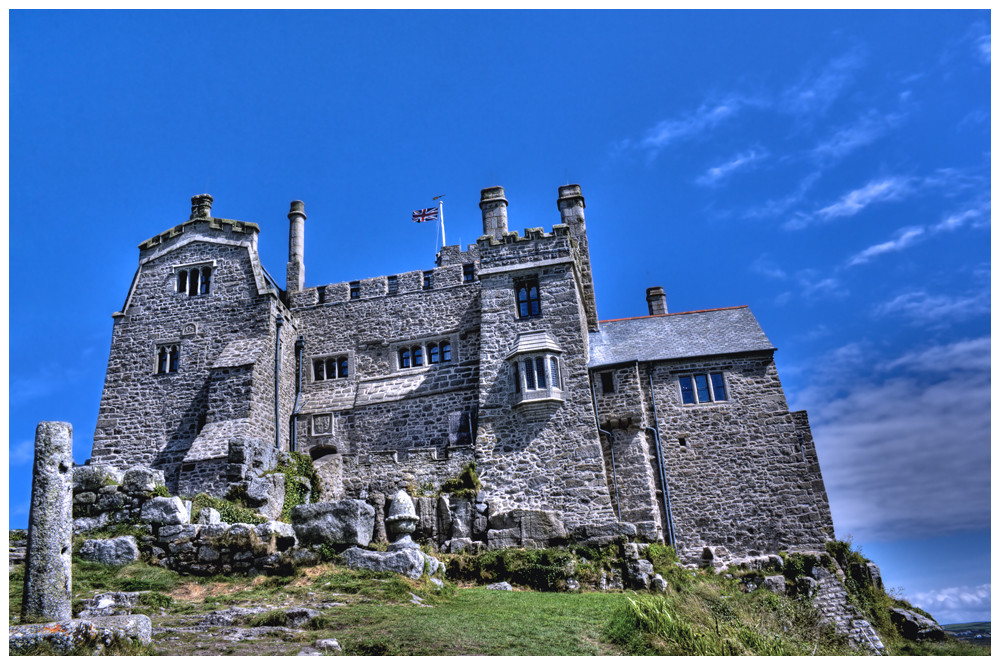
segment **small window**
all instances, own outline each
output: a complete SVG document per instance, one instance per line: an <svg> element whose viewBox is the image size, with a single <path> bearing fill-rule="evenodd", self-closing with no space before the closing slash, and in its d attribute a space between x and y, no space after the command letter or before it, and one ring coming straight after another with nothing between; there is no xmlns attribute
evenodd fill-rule
<svg viewBox="0 0 1000 665"><path fill-rule="evenodd" d="M562 389L561 377L559 369L559 360L554 356L550 358L552 387Z"/></svg>
<svg viewBox="0 0 1000 665"><path fill-rule="evenodd" d="M416 346L412 348L413 367L423 366L423 350L421 346Z"/></svg>
<svg viewBox="0 0 1000 665"><path fill-rule="evenodd" d="M431 344L427 346L428 362L430 364L438 364L440 361L440 350L438 344Z"/></svg>
<svg viewBox="0 0 1000 665"><path fill-rule="evenodd" d="M514 373L514 382L515 380L514 392L518 395L521 391L521 382L520 363L513 363Z"/></svg>
<svg viewBox="0 0 1000 665"><path fill-rule="evenodd" d="M398 293L398 276L393 275L387 278L387 287L388 295L394 295Z"/></svg>
<svg viewBox="0 0 1000 665"><path fill-rule="evenodd" d="M524 362L524 366L526 382L526 390L536 390L535 377L533 369L533 361L529 359Z"/></svg>
<svg viewBox="0 0 1000 665"><path fill-rule="evenodd" d="M400 347L397 351L398 369L407 369L413 367L418 367L434 365L452 361L452 355L450 340L435 340L404 347Z"/></svg>
<svg viewBox="0 0 1000 665"><path fill-rule="evenodd" d="M475 265L472 263L468 264L463 264L463 281L466 283L475 282Z"/></svg>
<svg viewBox="0 0 1000 665"><path fill-rule="evenodd" d="M399 365L400 369L410 368L410 352L409 348L403 348L399 350Z"/></svg>
<svg viewBox="0 0 1000 665"><path fill-rule="evenodd" d="M560 363L558 357L550 353L530 354L532 355L522 355L510 363L512 379L514 383L512 391L516 396L515 405L543 400L553 400L562 401L562 385Z"/></svg>
<svg viewBox="0 0 1000 665"><path fill-rule="evenodd" d="M157 357L156 374L162 374L177 373L179 368L179 345L162 345L157 347Z"/></svg>
<svg viewBox="0 0 1000 665"><path fill-rule="evenodd" d="M433 288L433 271L424 271L423 276L423 290L429 290Z"/></svg>
<svg viewBox="0 0 1000 665"><path fill-rule="evenodd" d="M537 385L540 389L547 387L546 378L546 365L544 356L535 358L535 362Z"/></svg>
<svg viewBox="0 0 1000 665"><path fill-rule="evenodd" d="M700 373L691 375L679 377L682 400L682 404L696 404L727 401L728 397L723 373Z"/></svg>
<svg viewBox="0 0 1000 665"><path fill-rule="evenodd" d="M210 293L210 289L212 273L212 268L208 265L177 270L176 275L176 291L189 296L204 295Z"/></svg>
<svg viewBox="0 0 1000 665"><path fill-rule="evenodd" d="M516 288L519 318L524 319L540 316L540 304L538 278L534 278L516 283Z"/></svg>
<svg viewBox="0 0 1000 665"><path fill-rule="evenodd" d="M349 360L347 356L333 356L335 357L318 358L313 360L313 377L314 381L325 381L340 378L347 378L349 374Z"/></svg>
<svg viewBox="0 0 1000 665"><path fill-rule="evenodd" d="M442 362L447 362L451 360L451 346L449 342L441 342L441 358Z"/></svg>
<svg viewBox="0 0 1000 665"><path fill-rule="evenodd" d="M326 298L327 286L319 286L317 289L318 304L323 304L326 302Z"/></svg>
<svg viewBox="0 0 1000 665"><path fill-rule="evenodd" d="M350 283L350 299L355 300L360 298L360 282L356 281Z"/></svg>
<svg viewBox="0 0 1000 665"><path fill-rule="evenodd" d="M602 372L600 375L602 390L602 394L611 394L615 392L614 373L609 371L610 372Z"/></svg>

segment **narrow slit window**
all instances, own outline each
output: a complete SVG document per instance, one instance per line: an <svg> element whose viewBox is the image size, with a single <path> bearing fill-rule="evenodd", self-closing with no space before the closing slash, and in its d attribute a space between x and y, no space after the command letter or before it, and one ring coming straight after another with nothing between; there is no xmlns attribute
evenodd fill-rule
<svg viewBox="0 0 1000 665"><path fill-rule="evenodd" d="M339 378L347 378L349 375L349 365L347 357L341 357L338 361L338 374Z"/></svg>
<svg viewBox="0 0 1000 665"><path fill-rule="evenodd" d="M355 300L360 298L360 282L356 281L350 283L350 299Z"/></svg>
<svg viewBox="0 0 1000 665"><path fill-rule="evenodd" d="M207 294L209 291L210 282L211 268L207 266L200 269L201 277L199 290L199 294Z"/></svg>
<svg viewBox="0 0 1000 665"><path fill-rule="evenodd" d="M475 268L474 264L463 264L463 282L468 283L475 281Z"/></svg>
<svg viewBox="0 0 1000 665"><path fill-rule="evenodd" d="M162 374L167 373L167 351L166 347L160 347L158 351L157 373Z"/></svg>
<svg viewBox="0 0 1000 665"><path fill-rule="evenodd" d="M177 291L180 293L185 293L187 290L187 286L188 270L180 270L178 273Z"/></svg>
<svg viewBox="0 0 1000 665"><path fill-rule="evenodd" d="M433 271L425 271L423 274L423 289L428 290L432 289L433 285Z"/></svg>
<svg viewBox="0 0 1000 665"><path fill-rule="evenodd" d="M319 381L325 380L324 363L322 359L318 359L313 362L314 380Z"/></svg>
<svg viewBox="0 0 1000 665"><path fill-rule="evenodd" d="M331 379L336 378L337 363L335 358L326 358L325 361L325 375L326 379Z"/></svg>
<svg viewBox="0 0 1000 665"><path fill-rule="evenodd" d="M697 390L698 402L710 402L711 398L708 385L708 380L706 374L696 374L694 377Z"/></svg>
<svg viewBox="0 0 1000 665"><path fill-rule="evenodd" d="M410 352L408 348L404 348L399 350L399 365L401 369L410 368Z"/></svg>
<svg viewBox="0 0 1000 665"><path fill-rule="evenodd" d="M321 286L317 288L318 304L324 304L326 301L326 296L327 286Z"/></svg>
<svg viewBox="0 0 1000 665"><path fill-rule="evenodd" d="M518 394L521 393L521 382L520 363L514 363L514 379L515 383L514 388L514 392Z"/></svg>
<svg viewBox="0 0 1000 665"><path fill-rule="evenodd" d="M524 361L524 366L526 382L526 390L536 390L535 377L533 369L533 363L531 359Z"/></svg>
<svg viewBox="0 0 1000 665"><path fill-rule="evenodd" d="M546 381L545 357L539 357L535 358L535 362L537 378L537 385L539 389L543 389L547 386Z"/></svg>
<svg viewBox="0 0 1000 665"><path fill-rule="evenodd" d="M387 285L388 295L394 295L398 293L398 277L394 275L387 278Z"/></svg>
<svg viewBox="0 0 1000 665"><path fill-rule="evenodd" d="M604 372L600 374L602 390L602 394L611 394L615 392L614 376L612 372Z"/></svg>
<svg viewBox="0 0 1000 665"><path fill-rule="evenodd" d="M172 346L169 350L169 359L168 372L173 373L177 373L179 366L179 350L177 346Z"/></svg>
<svg viewBox="0 0 1000 665"><path fill-rule="evenodd" d="M188 295L191 296L197 295L198 292L199 272L197 269L192 269L189 274L188 287Z"/></svg>
<svg viewBox="0 0 1000 665"><path fill-rule="evenodd" d="M413 366L415 367L423 365L423 351L422 347L417 346L412 348Z"/></svg>
<svg viewBox="0 0 1000 665"><path fill-rule="evenodd" d="M438 364L440 361L440 350L438 344L430 344L428 347L428 364Z"/></svg>
<svg viewBox="0 0 1000 665"><path fill-rule="evenodd" d="M553 388L561 388L561 377L559 369L559 360L555 357L550 357L551 373L551 384Z"/></svg>
<svg viewBox="0 0 1000 665"><path fill-rule="evenodd" d="M442 362L447 362L451 360L451 346L449 342L443 342L441 345L441 358Z"/></svg>

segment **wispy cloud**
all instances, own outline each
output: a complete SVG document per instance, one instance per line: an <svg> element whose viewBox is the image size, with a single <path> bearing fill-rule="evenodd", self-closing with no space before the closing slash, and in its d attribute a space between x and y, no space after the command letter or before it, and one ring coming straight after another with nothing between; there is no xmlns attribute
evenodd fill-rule
<svg viewBox="0 0 1000 665"><path fill-rule="evenodd" d="M926 592L906 593L906 598L913 604L931 613L935 618L943 623L962 623L986 620L990 620L991 604L991 584L987 583L976 586L963 586L938 589Z"/></svg>
<svg viewBox="0 0 1000 665"><path fill-rule="evenodd" d="M841 347L822 362L831 369L818 373L805 393L838 532L852 534L860 540L885 541L990 528L990 397L989 338L981 338L919 349L882 362L865 346Z"/></svg>
<svg viewBox="0 0 1000 665"><path fill-rule="evenodd" d="M770 218L779 217L801 203L808 192L814 185L821 175L820 171L815 171L804 177L800 182L796 190L784 198L769 200L762 205L750 208L743 215L749 219L761 218Z"/></svg>
<svg viewBox="0 0 1000 665"><path fill-rule="evenodd" d="M877 256L887 253L900 251L916 243L923 236L925 232L923 227L910 227L908 228L900 229L892 240L877 244L869 247L855 255L848 261L848 265L852 266L866 263Z"/></svg>
<svg viewBox="0 0 1000 665"><path fill-rule="evenodd" d="M855 49L826 64L820 72L807 72L799 82L783 91L778 98L778 108L788 113L801 114L809 114L826 111L832 104L853 81L856 71L863 65L864 59L862 50Z"/></svg>
<svg viewBox="0 0 1000 665"><path fill-rule="evenodd" d="M681 117L665 119L646 132L643 138L639 141L638 146L646 151L652 157L671 144L677 141L697 136L713 129L721 123L734 117L747 102L738 96L732 96L722 101L702 104L697 110Z"/></svg>
<svg viewBox="0 0 1000 665"><path fill-rule="evenodd" d="M827 162L839 160L860 148L873 143L899 124L903 116L899 114L884 114L871 110L852 124L840 128L827 138L821 142L811 151L811 155L822 162Z"/></svg>
<svg viewBox="0 0 1000 665"><path fill-rule="evenodd" d="M855 215L874 203L891 200L897 200L909 193L910 189L907 178L889 177L872 181L860 188L847 193L839 201L816 211L816 216L824 220L828 220L840 217L847 217Z"/></svg>
<svg viewBox="0 0 1000 665"><path fill-rule="evenodd" d="M800 270L790 274L775 263L766 254L759 257L750 266L750 270L757 273L776 280L793 283L797 293L801 298L810 299L821 297L844 297L849 293L838 278L829 276L824 276L816 270L810 269ZM793 296L793 291L785 291L776 298L776 304L783 305L789 302Z"/></svg>
<svg viewBox="0 0 1000 665"><path fill-rule="evenodd" d="M756 148L741 153L731 158L723 164L710 168L696 180L697 184L704 186L716 186L736 172L752 168L759 162L767 158L769 153L765 149Z"/></svg>
<svg viewBox="0 0 1000 665"><path fill-rule="evenodd" d="M981 36L977 39L976 44L979 56L985 64L991 64L991 34L986 34Z"/></svg>
<svg viewBox="0 0 1000 665"><path fill-rule="evenodd" d="M964 320L989 313L989 305L988 294L984 289L983 293L960 295L931 295L923 291L916 291L902 294L875 307L875 314L879 316L898 315L920 324L942 327L952 322Z"/></svg>

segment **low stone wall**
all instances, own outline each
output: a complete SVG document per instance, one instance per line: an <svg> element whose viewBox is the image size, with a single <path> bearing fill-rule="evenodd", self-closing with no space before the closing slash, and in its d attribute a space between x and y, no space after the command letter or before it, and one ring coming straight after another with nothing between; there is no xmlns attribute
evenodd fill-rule
<svg viewBox="0 0 1000 665"><path fill-rule="evenodd" d="M150 555L150 562L179 572L200 575L240 573L249 574L278 572L290 569L293 561L290 551L297 542L292 526L286 523L270 521L260 525L219 523L211 525L190 524L158 526L153 535L143 539Z"/></svg>

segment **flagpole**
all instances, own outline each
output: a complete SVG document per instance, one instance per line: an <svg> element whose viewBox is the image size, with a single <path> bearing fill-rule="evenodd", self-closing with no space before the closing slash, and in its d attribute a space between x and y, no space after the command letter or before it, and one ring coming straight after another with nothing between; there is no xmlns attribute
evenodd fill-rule
<svg viewBox="0 0 1000 665"><path fill-rule="evenodd" d="M446 245L445 234L445 230L443 216L443 199L438 199L439 215L441 229L442 241L442 248Z"/></svg>

